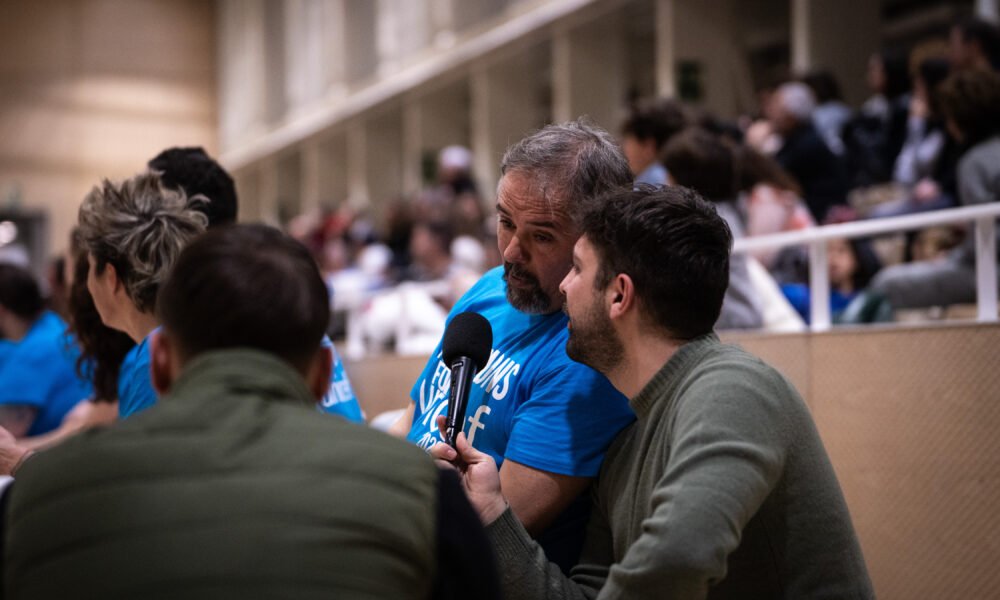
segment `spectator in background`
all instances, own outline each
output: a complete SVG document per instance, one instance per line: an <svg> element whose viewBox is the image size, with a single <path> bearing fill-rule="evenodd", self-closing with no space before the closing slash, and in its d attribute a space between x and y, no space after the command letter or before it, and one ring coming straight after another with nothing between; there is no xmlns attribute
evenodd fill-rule
<svg viewBox="0 0 1000 600"><path fill-rule="evenodd" d="M76 372L76 363L79 351L63 320L52 311L46 310L37 281L29 271L14 265L0 263L0 335L11 344L0 366L0 425L17 438L40 435L55 429L62 423L63 419L77 404L91 395L91 387L87 379Z"/></svg>
<svg viewBox="0 0 1000 600"><path fill-rule="evenodd" d="M939 85L948 77L949 63L943 58L929 57L918 61L913 74L914 87L909 108L906 138L894 166L894 181L911 189L914 209L935 202L930 208L946 207L950 202L950 198L942 198L942 188L934 179L946 179L948 175L942 175L940 170L948 168L942 162L949 141L940 112L937 90ZM895 211L891 214L878 214L874 216L889 216L906 213Z"/></svg>
<svg viewBox="0 0 1000 600"><path fill-rule="evenodd" d="M156 397L149 380L149 340L158 324L155 314L155 304L158 288L183 246L205 230L208 220L204 213L195 209L194 205L204 200L199 196L190 198L182 191L169 190L163 186L159 175L147 171L121 183L104 181L87 195L79 211L79 229L82 242L90 261L88 287L104 324L127 334L138 345L129 354L122 366L119 381L119 413L124 418L155 404Z"/></svg>
<svg viewBox="0 0 1000 600"><path fill-rule="evenodd" d="M851 239L832 239L827 244L830 296L829 300L831 317L837 323L841 314L858 294L867 287L872 278L882 266L867 240ZM781 289L792 305L805 322L809 324L811 297L809 285L801 283L782 284Z"/></svg>
<svg viewBox="0 0 1000 600"><path fill-rule="evenodd" d="M942 85L940 97L942 110L948 129L968 150L960 157L957 174L959 199L963 206L1000 201L1000 75L991 70L975 69L955 73ZM969 235L963 245L940 259L892 266L881 271L872 282L871 291L887 299L893 308L916 308L972 302L976 300L975 248L973 236Z"/></svg>
<svg viewBox="0 0 1000 600"><path fill-rule="evenodd" d="M905 54L897 52L884 50L872 55L869 60L866 79L872 94L863 104L859 112L845 127L844 135L845 149L852 186L859 187L891 182L893 166L905 139L909 100L910 81Z"/></svg>
<svg viewBox="0 0 1000 600"><path fill-rule="evenodd" d="M843 101L838 83L830 72L825 70L819 70L807 74L801 79L812 91L817 103L812 115L813 124L831 151L838 155L843 155L845 150L843 140L843 129L854 113L852 109Z"/></svg>
<svg viewBox="0 0 1000 600"><path fill-rule="evenodd" d="M714 204L719 214L727 223L735 239L744 236L745 226L736 204L738 186L734 148L716 135L697 128L690 128L673 137L663 150L663 161L669 173L670 183L694 189ZM736 254L730 260L729 284L718 320L715 324L715 329L756 329L762 326L762 312L759 300L748 273L746 255Z"/></svg>
<svg viewBox="0 0 1000 600"><path fill-rule="evenodd" d="M412 260L406 279L416 281L433 281L446 279L452 266L452 258L450 252L453 236L452 231L448 225L440 222L419 221L414 224L410 241L409 254Z"/></svg>
<svg viewBox="0 0 1000 600"><path fill-rule="evenodd" d="M779 164L796 179L803 191L803 198L816 222L823 222L830 207L845 204L848 185L844 164L828 147L812 123L812 116L816 103L811 90L804 83L790 82L778 87L766 109L766 114L769 124L780 138L779 146L774 156ZM758 148L766 150L766 145Z"/></svg>
<svg viewBox="0 0 1000 600"><path fill-rule="evenodd" d="M630 114L622 126L622 140L621 145L637 184L645 184L660 186L667 184L667 171L660 161L660 154L668 140L687 125L687 118L681 105L676 100L660 99L650 99L638 102L632 109Z"/></svg>
<svg viewBox="0 0 1000 600"><path fill-rule="evenodd" d="M43 434L20 440L19 444L26 449L37 449L51 446L80 431L94 426L110 424L118 418L118 375L125 356L135 346L135 342L125 333L112 329L103 324L86 284L90 267L88 254L82 248L78 230L74 229L70 236L70 249L65 259L72 267L67 270L65 278L68 292L69 331L75 338L80 350L76 363L76 375L89 381L93 388L93 395L76 405L64 418L59 427Z"/></svg>
<svg viewBox="0 0 1000 600"><path fill-rule="evenodd" d="M952 65L956 70L981 69L990 69L995 70L1000 68L1000 31L995 24L973 17L969 17L956 22L949 31L949 58Z"/></svg>

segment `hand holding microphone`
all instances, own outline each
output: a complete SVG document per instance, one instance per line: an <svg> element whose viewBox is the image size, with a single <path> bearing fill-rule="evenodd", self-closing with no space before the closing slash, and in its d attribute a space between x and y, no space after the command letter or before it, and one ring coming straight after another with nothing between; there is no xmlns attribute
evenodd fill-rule
<svg viewBox="0 0 1000 600"><path fill-rule="evenodd" d="M462 312L453 318L446 329L442 341L442 357L444 362L451 370L451 382L444 436L448 445L455 448L457 434L462 430L473 378L486 364L490 356L493 338L491 325L482 315L472 312Z"/></svg>

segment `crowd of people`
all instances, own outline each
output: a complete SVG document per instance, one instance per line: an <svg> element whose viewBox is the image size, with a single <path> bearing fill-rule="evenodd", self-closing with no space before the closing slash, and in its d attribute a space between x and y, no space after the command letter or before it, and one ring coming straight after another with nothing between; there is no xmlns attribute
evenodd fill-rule
<svg viewBox="0 0 1000 600"><path fill-rule="evenodd" d="M262 225L237 225L238 195L231 176L200 148L167 148L126 181L100 181L83 200L52 303L26 268L0 264L0 473L12 476L0 496L0 548L4 595L15 598L115 597L630 598L871 598L873 590L845 500L809 412L793 386L766 363L718 340L715 330L776 327L790 312L808 320L810 297L802 250L731 255L738 237L995 201L1000 184L1000 40L993 26L973 20L954 25L949 46L919 45L906 62L889 51L873 56L869 76L874 95L856 112L841 102L833 78L817 72L766 89L760 115L731 124L664 98L637 102L615 136L584 119L545 127L512 144L501 160L495 220L487 216L466 149L454 145L441 151L435 185L388 208L384 232L366 215L340 210L290 223L287 233ZM972 240L959 234L913 237L910 260L889 266L867 240L835 240L829 244L831 303L843 320L891 318L894 309L974 300ZM362 425L364 390L352 388L334 341L337 309L355 311L373 343L401 350L412 336L394 325L416 305L427 364L386 433ZM489 357L473 378L461 432L453 446L442 435L454 386L440 343L446 322L464 311L485 316L493 331Z"/></svg>
<svg viewBox="0 0 1000 600"><path fill-rule="evenodd" d="M844 103L834 76L825 71L808 72L760 89L758 111L729 122L671 99L637 99L616 132L637 184L664 185L671 182L696 189L715 204L738 238L859 220L884 218L993 201L997 168L990 163L991 141L1000 131L1000 82L997 75L999 37L995 25L972 18L956 22L945 37L928 39L906 51L891 49L872 54L865 77L872 95L856 108ZM481 272L500 263L490 217L471 172L472 158L467 149L452 145L439 154L436 183L409 198L390 205L381 227L368 216L343 209L311 227L299 227L318 253L339 298L338 309L354 316L369 351L392 349L425 354L441 332L447 311ZM836 322L852 323L893 320L899 310L975 303L972 236L968 228L947 226L866 239L838 240L832 246L838 257L830 260L831 312ZM730 290L717 329L801 330L810 320L808 257L804 246L734 256ZM442 281L417 297L394 287L405 281ZM400 332L395 326L406 305L415 315L401 319L429 329Z"/></svg>

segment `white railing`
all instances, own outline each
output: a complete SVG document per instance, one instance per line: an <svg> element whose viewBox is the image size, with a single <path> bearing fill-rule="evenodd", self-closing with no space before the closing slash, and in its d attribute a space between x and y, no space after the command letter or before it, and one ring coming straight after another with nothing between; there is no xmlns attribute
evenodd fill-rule
<svg viewBox="0 0 1000 600"><path fill-rule="evenodd" d="M815 332L829 330L831 322L829 300L830 289L827 254L827 241L839 238L857 238L905 231L935 226L975 222L975 233L977 288L977 317L979 322L996 322L998 318L998 304L995 221L1000 215L1000 203L957 208L891 218L877 219L819 227L770 235L738 239L734 245L734 252L743 253L801 245L808 245L810 272L810 329Z"/></svg>

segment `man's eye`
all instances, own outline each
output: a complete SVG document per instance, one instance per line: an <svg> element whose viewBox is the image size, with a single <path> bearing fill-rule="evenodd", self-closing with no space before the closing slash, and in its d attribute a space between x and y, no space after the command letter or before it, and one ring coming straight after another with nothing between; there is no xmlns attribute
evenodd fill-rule
<svg viewBox="0 0 1000 600"><path fill-rule="evenodd" d="M548 243L553 241L553 236L546 234L536 234L532 237L537 241L541 243Z"/></svg>
<svg viewBox="0 0 1000 600"><path fill-rule="evenodd" d="M502 228L509 229L513 228L513 224L510 220L503 218L499 218L499 222Z"/></svg>

